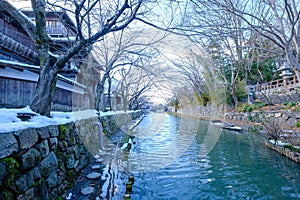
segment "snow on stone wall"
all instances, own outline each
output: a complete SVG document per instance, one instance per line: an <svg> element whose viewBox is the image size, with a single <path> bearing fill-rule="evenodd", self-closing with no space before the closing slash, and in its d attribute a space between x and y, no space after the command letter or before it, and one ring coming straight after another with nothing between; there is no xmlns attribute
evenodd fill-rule
<svg viewBox="0 0 300 200"><path fill-rule="evenodd" d="M99 139L95 139L98 135L95 123L100 121L97 116L92 118L79 120L75 122L68 122L64 124L54 125L49 125L45 127L32 128L22 129L7 133L0 133L0 196L6 199L24 199L28 200L37 198L40 199L55 199L68 189L75 181L82 171L88 164L94 150L99 150L98 145ZM113 113L102 116L100 120L104 126L107 135L113 134L113 131L119 130L121 127L140 115L142 112L133 112L129 114L125 113Z"/></svg>

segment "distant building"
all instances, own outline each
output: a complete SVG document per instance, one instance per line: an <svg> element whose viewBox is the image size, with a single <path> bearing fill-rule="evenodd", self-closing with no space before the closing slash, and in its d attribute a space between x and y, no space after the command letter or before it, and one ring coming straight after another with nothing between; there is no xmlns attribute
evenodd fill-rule
<svg viewBox="0 0 300 200"><path fill-rule="evenodd" d="M104 93L101 100L102 104L101 102L100 110L104 111L113 110L121 110L122 108L122 99L121 95L117 92L117 87L118 89L119 82L117 79L113 78L111 78L111 84L109 89L109 84L107 80L104 86Z"/></svg>

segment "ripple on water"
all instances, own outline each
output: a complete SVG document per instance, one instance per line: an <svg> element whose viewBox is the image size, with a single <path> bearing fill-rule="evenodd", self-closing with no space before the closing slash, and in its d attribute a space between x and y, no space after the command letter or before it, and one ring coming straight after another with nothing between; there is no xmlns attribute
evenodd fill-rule
<svg viewBox="0 0 300 200"><path fill-rule="evenodd" d="M201 144L204 140L208 126L207 122L190 119L186 120L163 114L151 114L140 123L134 131L136 144L132 148L126 165L130 172L134 173L135 181L133 187L132 200L167 199L192 200L205 199L229 199L296 199L300 198L300 167L297 165L293 165L291 161L284 159L274 152L268 149L261 143L261 139L252 134L241 133L237 134L230 131L225 131L220 135L216 144L209 153L204 156L200 155L199 151L201 147L206 146ZM208 129L211 131L216 131L219 129Z"/></svg>

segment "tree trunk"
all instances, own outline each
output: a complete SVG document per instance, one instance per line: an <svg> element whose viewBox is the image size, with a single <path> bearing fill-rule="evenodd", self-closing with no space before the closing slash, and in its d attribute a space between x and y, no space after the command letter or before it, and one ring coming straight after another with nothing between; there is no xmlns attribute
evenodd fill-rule
<svg viewBox="0 0 300 200"><path fill-rule="evenodd" d="M232 97L234 104L234 108L236 109L238 105L238 99L236 95L235 96L235 91L234 87L236 86L232 85L230 91L230 93Z"/></svg>
<svg viewBox="0 0 300 200"><path fill-rule="evenodd" d="M297 78L298 82L300 82L300 71L298 71L297 69L295 70L294 71Z"/></svg>
<svg viewBox="0 0 300 200"><path fill-rule="evenodd" d="M41 69L39 78L37 84L36 88L36 92L33 98L33 100L30 107L33 111L46 116L50 117L51 105L52 99L55 91L57 78L57 72L47 65L44 69Z"/></svg>
<svg viewBox="0 0 300 200"><path fill-rule="evenodd" d="M111 112L112 110L111 95L111 78L112 77L108 76L108 102L110 109Z"/></svg>
<svg viewBox="0 0 300 200"><path fill-rule="evenodd" d="M123 89L125 90L122 91L123 101L123 111L125 111L126 113L127 109L128 99L127 100L128 94L128 88L127 87Z"/></svg>
<svg viewBox="0 0 300 200"><path fill-rule="evenodd" d="M232 94L232 96L234 103L234 108L236 109L238 105L238 99L235 94Z"/></svg>
<svg viewBox="0 0 300 200"><path fill-rule="evenodd" d="M95 98L95 109L98 111L100 111L100 106L101 100L104 90L104 83L103 85L102 81L99 81L97 85L96 93Z"/></svg>
<svg viewBox="0 0 300 200"><path fill-rule="evenodd" d="M100 105L102 97L104 92L104 87L106 79L109 77L110 68L108 71L107 69L103 76L101 80L98 83L96 87L95 103L95 107L97 111L100 111Z"/></svg>

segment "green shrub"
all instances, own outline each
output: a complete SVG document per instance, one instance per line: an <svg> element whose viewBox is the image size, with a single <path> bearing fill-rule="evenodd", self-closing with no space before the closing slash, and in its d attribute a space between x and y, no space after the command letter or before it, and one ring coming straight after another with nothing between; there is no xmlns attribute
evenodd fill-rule
<svg viewBox="0 0 300 200"><path fill-rule="evenodd" d="M268 105L270 104L264 103L256 103L254 104L241 104L237 107L237 111L240 112L253 112L251 111L256 110Z"/></svg>
<svg viewBox="0 0 300 200"><path fill-rule="evenodd" d="M293 152L300 152L300 149L293 146L294 145L289 144L288 145L284 145L283 147L288 149L292 151Z"/></svg>
<svg viewBox="0 0 300 200"><path fill-rule="evenodd" d="M259 109L263 107L270 105L267 103L259 102L261 103L257 103L253 104L254 108L254 110Z"/></svg>
<svg viewBox="0 0 300 200"><path fill-rule="evenodd" d="M239 112L252 112L253 110L253 106L249 104L240 104L242 105L238 105L237 110Z"/></svg>
<svg viewBox="0 0 300 200"><path fill-rule="evenodd" d="M300 120L296 121L295 125L298 129L300 126L300 121L298 121Z"/></svg>
<svg viewBox="0 0 300 200"><path fill-rule="evenodd" d="M300 111L300 107L295 107L293 110L293 111L298 112Z"/></svg>
<svg viewBox="0 0 300 200"><path fill-rule="evenodd" d="M298 105L300 103L296 102L286 102L282 105L287 106L288 109Z"/></svg>

